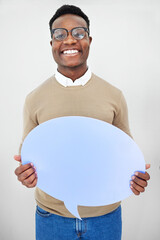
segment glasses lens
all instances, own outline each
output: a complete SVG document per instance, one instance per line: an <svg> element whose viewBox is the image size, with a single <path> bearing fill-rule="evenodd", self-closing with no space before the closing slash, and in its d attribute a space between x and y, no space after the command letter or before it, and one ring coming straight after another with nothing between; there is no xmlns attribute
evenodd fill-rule
<svg viewBox="0 0 160 240"><path fill-rule="evenodd" d="M84 28L75 28L74 30L73 28L72 35L75 39L80 40L84 38L86 32Z"/></svg>
<svg viewBox="0 0 160 240"><path fill-rule="evenodd" d="M67 31L64 29L55 29L54 34L53 35L56 40L60 41L64 40L67 36Z"/></svg>

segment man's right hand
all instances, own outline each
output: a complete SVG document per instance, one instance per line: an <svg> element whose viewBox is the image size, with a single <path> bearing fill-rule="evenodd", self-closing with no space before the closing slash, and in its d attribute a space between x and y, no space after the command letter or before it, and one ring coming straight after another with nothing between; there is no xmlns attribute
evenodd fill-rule
<svg viewBox="0 0 160 240"><path fill-rule="evenodd" d="M24 185L29 188L32 188L36 186L37 182L37 175L36 170L33 165L32 163L28 163L30 164L21 165L15 169L15 173L19 181ZM20 155L16 155L15 154L14 159L17 161L21 163L21 157Z"/></svg>

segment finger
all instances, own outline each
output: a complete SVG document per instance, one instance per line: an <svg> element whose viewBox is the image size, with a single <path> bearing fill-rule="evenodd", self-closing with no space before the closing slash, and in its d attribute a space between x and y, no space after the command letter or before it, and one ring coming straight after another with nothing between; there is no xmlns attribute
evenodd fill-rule
<svg viewBox="0 0 160 240"><path fill-rule="evenodd" d="M142 187L146 187L147 185L147 181L141 179L135 176L132 177L132 181L133 181L137 184Z"/></svg>
<svg viewBox="0 0 160 240"><path fill-rule="evenodd" d="M138 191L131 185L130 187L132 191L135 195L139 195L141 193Z"/></svg>
<svg viewBox="0 0 160 240"><path fill-rule="evenodd" d="M14 158L14 160L21 162L21 155L15 155Z"/></svg>
<svg viewBox="0 0 160 240"><path fill-rule="evenodd" d="M31 188L32 188L36 186L37 184L37 176L32 183L33 184L31 184L26 187Z"/></svg>
<svg viewBox="0 0 160 240"><path fill-rule="evenodd" d="M22 165L16 168L15 173L18 177L20 174L28 169L33 167L33 164L31 163L23 165Z"/></svg>
<svg viewBox="0 0 160 240"><path fill-rule="evenodd" d="M28 179L34 172L35 174L35 169L34 168L30 168L20 174L18 177L18 180L22 182L26 179Z"/></svg>
<svg viewBox="0 0 160 240"><path fill-rule="evenodd" d="M150 164L146 164L146 166L145 164L146 170L150 168L152 166Z"/></svg>
<svg viewBox="0 0 160 240"><path fill-rule="evenodd" d="M144 180L149 180L150 179L150 175L146 172L144 173L140 172L136 172L135 175L140 178Z"/></svg>
<svg viewBox="0 0 160 240"><path fill-rule="evenodd" d="M146 189L142 187L137 184L133 181L131 181L131 185L136 191L140 192L144 192L145 190Z"/></svg>
<svg viewBox="0 0 160 240"><path fill-rule="evenodd" d="M33 174L28 177L28 178L23 181L22 180L22 184L28 187L33 184L33 183L35 180L37 175L34 173Z"/></svg>

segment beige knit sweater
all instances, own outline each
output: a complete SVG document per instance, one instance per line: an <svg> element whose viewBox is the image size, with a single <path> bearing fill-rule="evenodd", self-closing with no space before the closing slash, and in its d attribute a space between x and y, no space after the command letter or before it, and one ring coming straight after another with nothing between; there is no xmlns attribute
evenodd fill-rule
<svg viewBox="0 0 160 240"><path fill-rule="evenodd" d="M59 117L66 116L82 116L94 118L105 121L119 128L131 136L129 131L127 107L122 92L104 80L92 73L91 79L83 86L65 87L58 83L54 76L51 77L29 94L26 98L24 109L24 128L22 140L22 143L24 139L31 130L38 125L48 120ZM46 211L66 217L74 217L66 208L63 201L61 201L50 196L37 187L36 186L35 194L35 198L38 205ZM82 218L98 216L106 214L116 209L120 204L120 202L111 205L92 207L78 206L79 213ZM20 150L22 145L21 143Z"/></svg>

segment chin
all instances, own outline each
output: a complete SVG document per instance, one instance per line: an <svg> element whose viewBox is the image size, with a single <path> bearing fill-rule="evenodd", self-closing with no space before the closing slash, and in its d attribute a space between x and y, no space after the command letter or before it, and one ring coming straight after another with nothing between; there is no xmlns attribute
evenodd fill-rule
<svg viewBox="0 0 160 240"><path fill-rule="evenodd" d="M69 68L76 68L82 66L82 64L81 63L77 63L77 65L74 61L73 63L63 65L64 67Z"/></svg>

